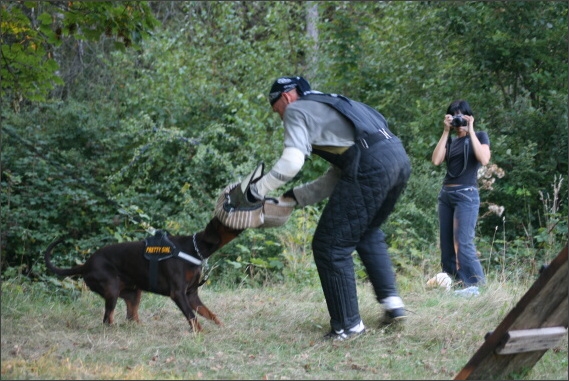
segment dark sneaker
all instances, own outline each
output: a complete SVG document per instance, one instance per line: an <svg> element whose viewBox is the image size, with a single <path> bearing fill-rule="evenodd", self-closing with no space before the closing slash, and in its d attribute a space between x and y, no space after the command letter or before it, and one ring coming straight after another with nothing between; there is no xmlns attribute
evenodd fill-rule
<svg viewBox="0 0 569 381"><path fill-rule="evenodd" d="M357 326L349 330L344 330L336 331L332 329L329 333L324 336L324 340L343 341L348 341L360 336L365 333L365 329L364 324L360 322Z"/></svg>
<svg viewBox="0 0 569 381"><path fill-rule="evenodd" d="M407 317L406 313L404 308L397 308L390 310L386 310L382 322L383 325L389 325L394 323L399 324L403 323L403 322Z"/></svg>

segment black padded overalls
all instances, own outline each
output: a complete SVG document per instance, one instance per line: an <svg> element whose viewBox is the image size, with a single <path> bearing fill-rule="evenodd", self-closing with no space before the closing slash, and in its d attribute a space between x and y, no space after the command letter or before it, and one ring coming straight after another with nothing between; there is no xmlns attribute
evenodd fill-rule
<svg viewBox="0 0 569 381"><path fill-rule="evenodd" d="M336 330L352 328L361 321L358 304L353 260L351 255L356 249L364 265L379 302L387 297L398 295L391 261L388 252L384 234L379 228L392 211L410 176L411 170L410 161L400 140L388 129L386 120L378 111L364 104L344 97L327 94L312 94L300 98L328 104L351 121L355 129L355 144L342 154L333 154L315 149L311 151L342 169L342 175L321 215L312 243L313 253L330 315L332 328Z"/></svg>

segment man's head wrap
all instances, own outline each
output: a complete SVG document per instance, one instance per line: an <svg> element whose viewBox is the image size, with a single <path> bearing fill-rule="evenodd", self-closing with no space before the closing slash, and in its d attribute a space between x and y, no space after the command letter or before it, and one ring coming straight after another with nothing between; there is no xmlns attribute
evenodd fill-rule
<svg viewBox="0 0 569 381"><path fill-rule="evenodd" d="M290 91L296 88L300 96L302 96L309 92L311 89L309 82L301 76L287 76L278 78L273 84L270 90L269 95L269 101L272 106L278 101L283 93Z"/></svg>

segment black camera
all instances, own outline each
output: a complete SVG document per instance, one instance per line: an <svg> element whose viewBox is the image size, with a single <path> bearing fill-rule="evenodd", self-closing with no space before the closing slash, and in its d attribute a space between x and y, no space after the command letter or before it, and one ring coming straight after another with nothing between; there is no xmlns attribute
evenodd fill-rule
<svg viewBox="0 0 569 381"><path fill-rule="evenodd" d="M457 128L463 126L467 126L468 124L467 120L463 118L463 115L459 115L461 114L453 116L451 123L451 126Z"/></svg>

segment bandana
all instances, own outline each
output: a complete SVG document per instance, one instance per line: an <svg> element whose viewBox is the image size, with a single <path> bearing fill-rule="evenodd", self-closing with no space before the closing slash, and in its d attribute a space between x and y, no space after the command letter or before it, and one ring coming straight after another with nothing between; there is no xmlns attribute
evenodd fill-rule
<svg viewBox="0 0 569 381"><path fill-rule="evenodd" d="M279 100L282 94L291 90L297 88L300 96L306 95L311 89L310 85L308 81L302 77L298 76L294 76L292 77L281 77L276 80L273 84L270 90L269 97L269 101L272 106Z"/></svg>

